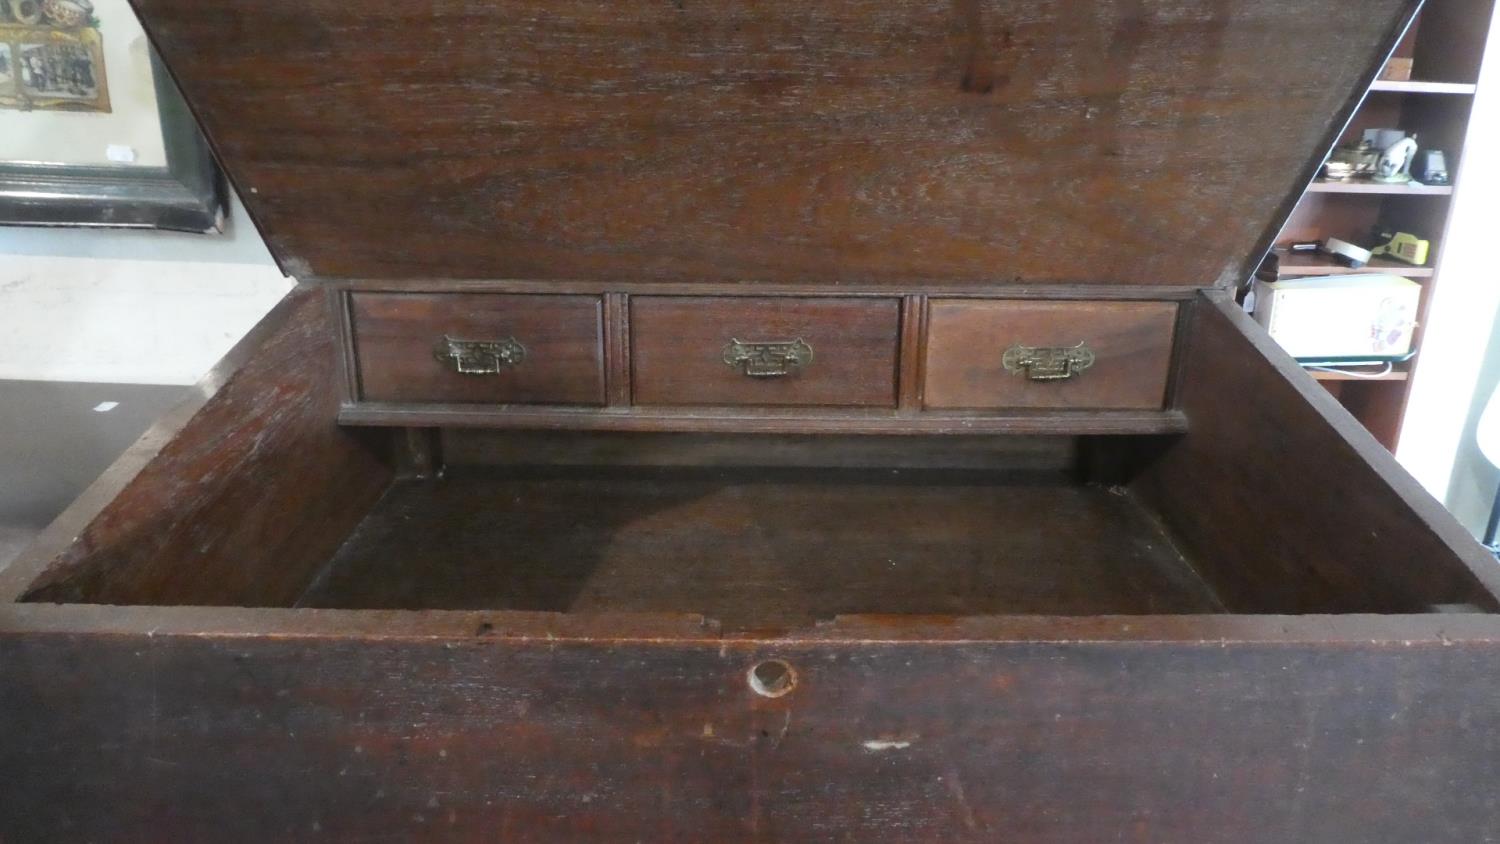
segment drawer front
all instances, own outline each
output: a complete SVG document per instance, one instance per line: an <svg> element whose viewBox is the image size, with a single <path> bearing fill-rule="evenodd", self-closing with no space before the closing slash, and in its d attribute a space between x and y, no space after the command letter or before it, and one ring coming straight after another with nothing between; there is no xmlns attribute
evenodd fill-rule
<svg viewBox="0 0 1500 844"><path fill-rule="evenodd" d="M897 357L899 341L899 299L636 297L631 304L634 402L641 405L728 405L893 407L896 402Z"/></svg>
<svg viewBox="0 0 1500 844"><path fill-rule="evenodd" d="M475 294L352 294L352 320L361 396L368 401L403 402L517 403L603 405L604 401L602 302L598 296Z"/></svg>
<svg viewBox="0 0 1500 844"><path fill-rule="evenodd" d="M1178 305L1170 302L1064 302L933 300L930 305L923 399L925 408L938 409L1044 408L1049 409L1157 409L1163 405L1170 364Z"/></svg>

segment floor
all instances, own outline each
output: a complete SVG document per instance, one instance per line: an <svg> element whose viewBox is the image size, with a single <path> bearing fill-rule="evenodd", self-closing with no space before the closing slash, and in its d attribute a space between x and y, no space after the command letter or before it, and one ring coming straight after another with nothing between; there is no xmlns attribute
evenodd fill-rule
<svg viewBox="0 0 1500 844"><path fill-rule="evenodd" d="M179 386L102 384L0 380L0 569L6 565L160 416L188 395L190 388Z"/></svg>

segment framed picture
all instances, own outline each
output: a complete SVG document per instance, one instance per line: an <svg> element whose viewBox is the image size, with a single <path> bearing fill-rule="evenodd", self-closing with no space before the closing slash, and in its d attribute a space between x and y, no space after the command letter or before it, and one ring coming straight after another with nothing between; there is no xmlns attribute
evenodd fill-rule
<svg viewBox="0 0 1500 844"><path fill-rule="evenodd" d="M213 233L222 230L226 193L223 177L179 92L151 48L127 0L0 0L0 193L0 224L154 228Z"/></svg>

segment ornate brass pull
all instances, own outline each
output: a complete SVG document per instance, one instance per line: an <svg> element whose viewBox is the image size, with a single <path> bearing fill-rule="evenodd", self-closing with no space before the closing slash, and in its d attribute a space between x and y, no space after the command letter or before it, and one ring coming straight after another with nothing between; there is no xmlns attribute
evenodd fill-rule
<svg viewBox="0 0 1500 844"><path fill-rule="evenodd" d="M491 375L500 373L504 368L516 366L523 362L527 355L526 349L513 336L497 341L475 341L461 340L445 335L435 349L434 356L439 362L449 366L457 373L468 375Z"/></svg>
<svg viewBox="0 0 1500 844"><path fill-rule="evenodd" d="M789 375L808 366L813 361L813 348L801 338L789 341L767 342L746 342L733 339L723 348L723 361L729 366L751 377L781 377Z"/></svg>
<svg viewBox="0 0 1500 844"><path fill-rule="evenodd" d="M1074 347L1033 347L1021 345L1012 346L1004 354L1002 362L1005 369L1034 381L1058 381L1073 378L1091 367L1095 362L1095 353L1082 342Z"/></svg>

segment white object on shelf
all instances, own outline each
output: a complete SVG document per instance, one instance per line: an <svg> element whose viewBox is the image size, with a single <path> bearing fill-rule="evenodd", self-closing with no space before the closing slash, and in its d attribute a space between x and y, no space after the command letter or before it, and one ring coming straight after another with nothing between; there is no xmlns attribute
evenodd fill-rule
<svg viewBox="0 0 1500 844"><path fill-rule="evenodd" d="M1299 358L1330 358L1400 356L1410 352L1420 295L1420 285L1403 277L1385 274L1314 277L1255 283L1255 318L1288 353Z"/></svg>

